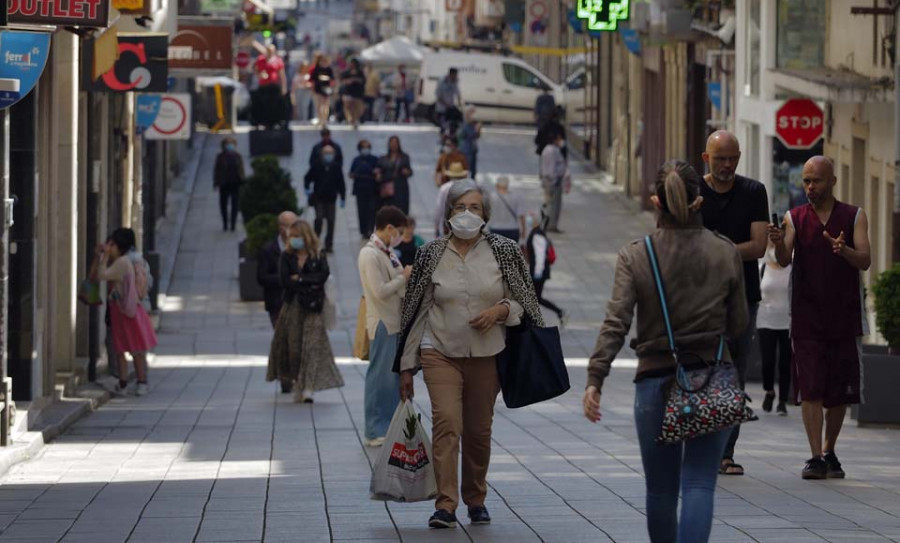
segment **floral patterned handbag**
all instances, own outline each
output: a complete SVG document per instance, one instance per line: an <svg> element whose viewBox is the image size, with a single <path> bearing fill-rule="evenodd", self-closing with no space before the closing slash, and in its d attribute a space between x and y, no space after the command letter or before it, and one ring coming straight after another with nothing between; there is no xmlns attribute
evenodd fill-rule
<svg viewBox="0 0 900 543"><path fill-rule="evenodd" d="M671 444L720 431L758 418L747 405L748 397L739 385L737 369L731 362L721 360L724 350L724 337L720 337L718 351L714 361L706 361L694 353L679 352L671 325L663 283L651 238L647 235L644 239L661 305L670 348L677 363L676 374L666 389L666 404L660 434L655 441L662 444Z"/></svg>

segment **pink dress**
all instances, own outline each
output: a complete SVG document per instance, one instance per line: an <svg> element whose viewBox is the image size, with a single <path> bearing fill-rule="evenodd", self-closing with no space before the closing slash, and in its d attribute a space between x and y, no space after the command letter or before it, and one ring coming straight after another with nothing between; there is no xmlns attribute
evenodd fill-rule
<svg viewBox="0 0 900 543"><path fill-rule="evenodd" d="M113 347L117 353L140 353L148 351L157 345L157 339L147 312L139 302L135 286L135 275L132 262L128 256L123 256L118 259L108 268L100 268L100 278L109 282L108 295Z"/></svg>

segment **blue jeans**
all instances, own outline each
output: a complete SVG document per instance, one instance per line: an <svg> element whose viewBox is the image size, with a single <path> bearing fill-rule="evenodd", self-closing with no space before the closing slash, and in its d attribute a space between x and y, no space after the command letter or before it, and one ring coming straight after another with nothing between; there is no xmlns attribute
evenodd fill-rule
<svg viewBox="0 0 900 543"><path fill-rule="evenodd" d="M713 517L714 494L719 465L730 432L723 431L671 445L660 445L654 440L659 436L665 407L664 386L668 381L667 377L646 378L637 383L635 399L635 420L646 481L646 502L648 530L652 543L702 543L708 541ZM679 489L682 497L682 504L680 522L677 516Z"/></svg>
<svg viewBox="0 0 900 543"><path fill-rule="evenodd" d="M364 398L365 410L365 439L372 439L385 436L394 413L400 401L399 390L399 375L393 372L393 365L398 343L398 334L389 335L383 323L379 321L374 339L370 342L369 365L366 373Z"/></svg>

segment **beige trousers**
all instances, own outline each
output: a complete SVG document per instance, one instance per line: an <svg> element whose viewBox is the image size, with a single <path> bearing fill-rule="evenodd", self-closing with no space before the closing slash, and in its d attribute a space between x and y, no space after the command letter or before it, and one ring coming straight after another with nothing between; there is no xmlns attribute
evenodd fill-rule
<svg viewBox="0 0 900 543"><path fill-rule="evenodd" d="M448 358L433 349L424 349L421 354L421 363L432 406L434 468L438 490L436 508L454 512L459 505L460 485L458 479L458 467L460 443L462 437L462 475L461 488L463 502L470 507L483 505L487 492L486 478L491 454L491 432L495 401L500 389L495 357L467 358Z"/></svg>

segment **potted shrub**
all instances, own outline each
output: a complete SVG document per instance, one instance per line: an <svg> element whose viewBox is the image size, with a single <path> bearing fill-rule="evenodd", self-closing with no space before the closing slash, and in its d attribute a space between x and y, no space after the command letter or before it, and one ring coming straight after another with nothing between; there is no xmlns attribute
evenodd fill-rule
<svg viewBox="0 0 900 543"><path fill-rule="evenodd" d="M250 246L263 238L273 239L277 233L277 215L284 211L293 211L299 213L297 195L291 184L291 174L281 166L276 157L272 156L253 158L251 165L253 172L241 187L239 205L248 238L239 244L240 268L240 289L242 301L262 301L262 289L256 284L257 254L264 241L256 247ZM257 217L270 216L256 221Z"/></svg>
<svg viewBox="0 0 900 543"><path fill-rule="evenodd" d="M864 345L862 359L862 385L863 401L858 408L857 417L859 424L900 424L900 396L896 392L896 385L900 380L900 264L896 264L881 274L872 286L877 329L887 342L888 347Z"/></svg>

